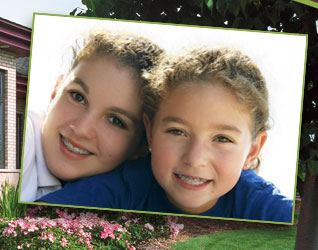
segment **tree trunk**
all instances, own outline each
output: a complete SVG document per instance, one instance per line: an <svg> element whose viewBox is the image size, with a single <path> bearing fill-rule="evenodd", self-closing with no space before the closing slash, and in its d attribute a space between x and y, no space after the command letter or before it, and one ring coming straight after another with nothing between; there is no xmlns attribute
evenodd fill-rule
<svg viewBox="0 0 318 250"><path fill-rule="evenodd" d="M318 174L311 175L309 170L307 166L306 170L306 174L304 186L304 192L303 196L301 200L301 207L299 220L297 228L297 233L295 246L295 250L318 250Z"/></svg>
<svg viewBox="0 0 318 250"><path fill-rule="evenodd" d="M301 199L303 198L304 192L304 183L301 179L301 178L297 176L297 190L299 194Z"/></svg>

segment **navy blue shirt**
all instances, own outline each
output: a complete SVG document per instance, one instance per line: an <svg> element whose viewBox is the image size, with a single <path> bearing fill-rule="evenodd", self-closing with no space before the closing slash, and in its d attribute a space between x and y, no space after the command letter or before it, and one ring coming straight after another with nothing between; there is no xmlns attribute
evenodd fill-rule
<svg viewBox="0 0 318 250"><path fill-rule="evenodd" d="M184 212L173 206L166 197L165 192L158 183L152 173L149 156L135 161L127 161L113 171L107 173L85 178L72 182L67 183L64 188L38 199L48 203L103 208L109 208L146 211L166 213L185 214ZM252 170L243 170L238 182L231 191L219 198L215 206L200 215L205 216L269 221L284 222L291 223L292 219L293 201L283 196L275 186L270 182L266 181Z"/></svg>

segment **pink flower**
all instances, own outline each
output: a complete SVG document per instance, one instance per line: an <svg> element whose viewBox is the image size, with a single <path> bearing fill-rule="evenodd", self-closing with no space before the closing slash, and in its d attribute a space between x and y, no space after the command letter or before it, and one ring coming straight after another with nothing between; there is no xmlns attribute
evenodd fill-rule
<svg viewBox="0 0 318 250"><path fill-rule="evenodd" d="M174 216L166 216L168 223L168 224L171 223L176 223L178 219L178 217Z"/></svg>
<svg viewBox="0 0 318 250"><path fill-rule="evenodd" d="M28 232L33 232L39 230L39 228L34 224L30 224L28 227Z"/></svg>
<svg viewBox="0 0 318 250"><path fill-rule="evenodd" d="M151 231L154 231L154 227L150 224L148 223L143 226Z"/></svg>
<svg viewBox="0 0 318 250"><path fill-rule="evenodd" d="M103 239L107 239L105 238L109 237L113 239L115 238L114 231L114 230L110 228L106 228L106 226L102 232L101 230L101 238Z"/></svg>
<svg viewBox="0 0 318 250"><path fill-rule="evenodd" d="M51 228L54 227L58 226L57 225L56 221L52 220L48 220L47 222L47 226Z"/></svg>
<svg viewBox="0 0 318 250"><path fill-rule="evenodd" d="M13 234L16 238L17 234L15 230L15 228L10 226L9 228L4 229L4 231L2 233L4 236L7 235Z"/></svg>
<svg viewBox="0 0 318 250"><path fill-rule="evenodd" d="M69 224L70 220L63 218L58 218L57 221L57 223L63 227L65 229L69 228L70 224L70 222Z"/></svg>
<svg viewBox="0 0 318 250"><path fill-rule="evenodd" d="M47 235L45 231L44 230L41 234L41 235L40 239L45 240L47 239Z"/></svg>
<svg viewBox="0 0 318 250"><path fill-rule="evenodd" d="M131 220L134 222L132 223L137 224L139 220L139 218L136 218Z"/></svg>
<svg viewBox="0 0 318 250"><path fill-rule="evenodd" d="M124 215L119 218L122 220L127 220L128 218Z"/></svg>
<svg viewBox="0 0 318 250"><path fill-rule="evenodd" d="M136 250L136 248L132 246L130 246L130 244L127 239L125 242L129 250Z"/></svg>
<svg viewBox="0 0 318 250"><path fill-rule="evenodd" d="M87 245L89 249L93 249L94 246L92 244L88 243L87 244Z"/></svg>
<svg viewBox="0 0 318 250"><path fill-rule="evenodd" d="M56 239L53 234L53 232L48 232L47 237L51 243L54 243L55 239Z"/></svg>
<svg viewBox="0 0 318 250"><path fill-rule="evenodd" d="M171 235L170 233L171 238L174 238L172 239L176 238L180 231L181 230L185 227L184 226L183 224L170 223L170 231Z"/></svg>
<svg viewBox="0 0 318 250"><path fill-rule="evenodd" d="M125 222L125 226L128 227L130 225L131 221L132 220L128 220Z"/></svg>
<svg viewBox="0 0 318 250"><path fill-rule="evenodd" d="M69 245L69 244L65 238L63 237L61 241L59 242L61 242L61 246L64 247Z"/></svg>
<svg viewBox="0 0 318 250"><path fill-rule="evenodd" d="M178 217L174 216L168 216L166 217L167 219L167 223L170 229L170 237L172 238L176 238L180 231L181 230L185 227L184 226L183 224L178 224L176 223L178 219Z"/></svg>

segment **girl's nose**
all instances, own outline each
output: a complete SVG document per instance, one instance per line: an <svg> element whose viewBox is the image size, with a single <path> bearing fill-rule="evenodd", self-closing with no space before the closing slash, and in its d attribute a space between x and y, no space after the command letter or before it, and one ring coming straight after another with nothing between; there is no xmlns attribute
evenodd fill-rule
<svg viewBox="0 0 318 250"><path fill-rule="evenodd" d="M211 154L207 144L203 141L202 141L198 139L190 141L186 147L185 151L183 155L183 161L187 166L192 167L205 167L209 165Z"/></svg>
<svg viewBox="0 0 318 250"><path fill-rule="evenodd" d="M79 138L88 139L94 139L92 138L96 137L96 127L97 125L96 120L93 116L89 114L87 114L77 117L77 119L72 122L70 126L74 134L75 135Z"/></svg>

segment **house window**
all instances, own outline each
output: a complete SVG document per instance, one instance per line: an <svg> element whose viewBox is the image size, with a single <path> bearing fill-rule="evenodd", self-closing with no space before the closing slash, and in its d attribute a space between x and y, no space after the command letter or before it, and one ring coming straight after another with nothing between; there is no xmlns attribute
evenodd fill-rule
<svg viewBox="0 0 318 250"><path fill-rule="evenodd" d="M4 110L5 101L4 88L5 76L4 72L0 70L0 165L1 163L0 168L5 168L5 150L4 143L5 145L4 137L5 119L4 115L5 109Z"/></svg>
<svg viewBox="0 0 318 250"><path fill-rule="evenodd" d="M24 118L23 114L17 114L17 118L16 122L17 128L16 127L17 134L17 138L16 142L17 148L16 150L17 154L17 169L20 169L21 167L21 161L22 151L23 137L23 133L24 125L23 127L24 122Z"/></svg>

